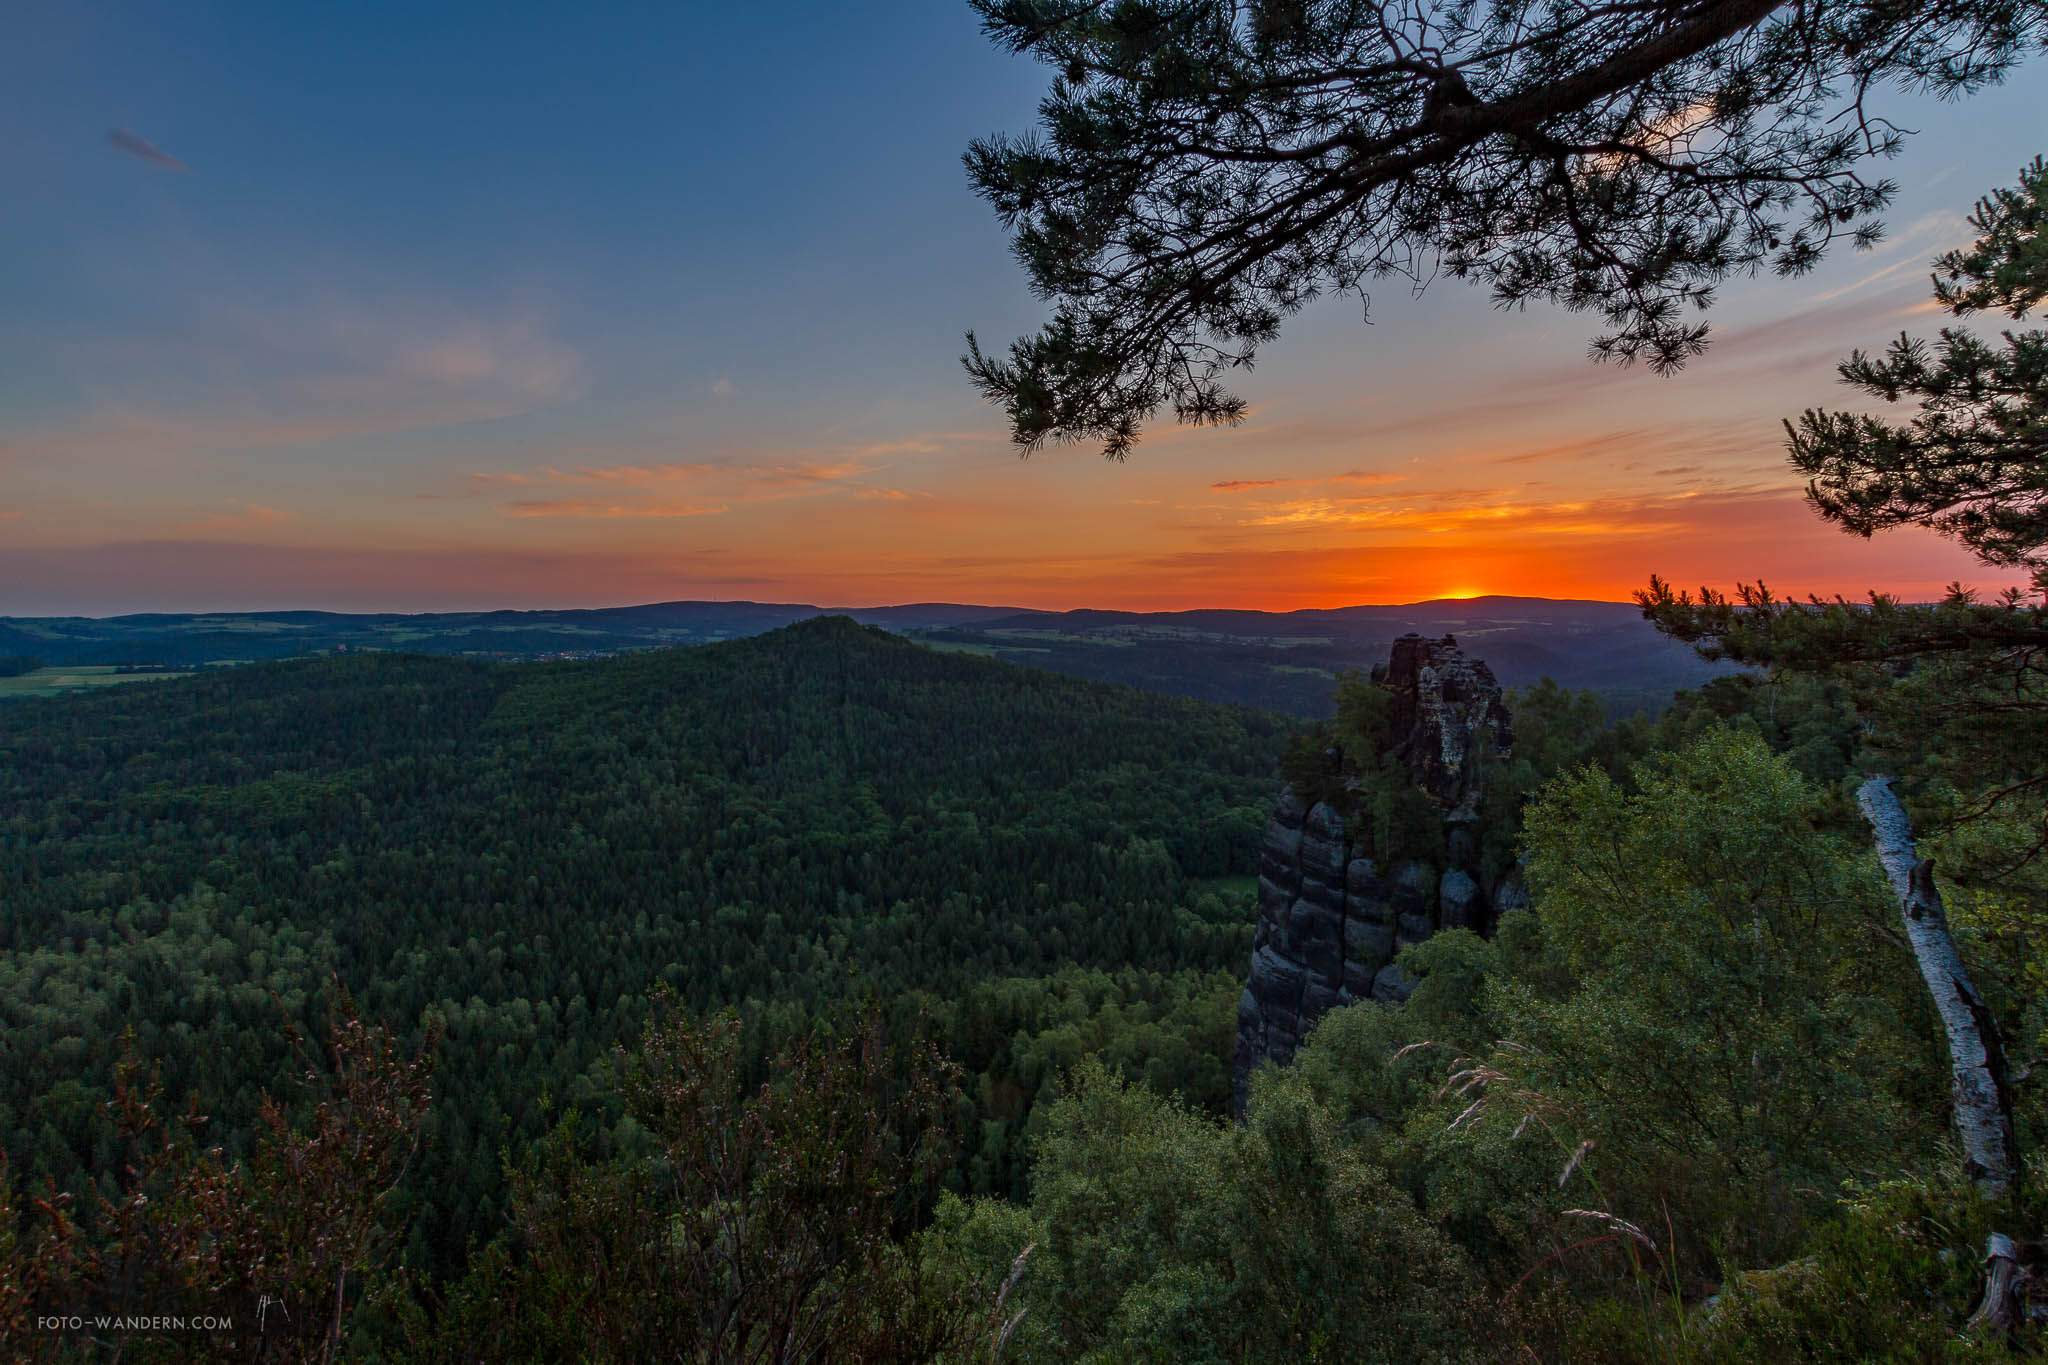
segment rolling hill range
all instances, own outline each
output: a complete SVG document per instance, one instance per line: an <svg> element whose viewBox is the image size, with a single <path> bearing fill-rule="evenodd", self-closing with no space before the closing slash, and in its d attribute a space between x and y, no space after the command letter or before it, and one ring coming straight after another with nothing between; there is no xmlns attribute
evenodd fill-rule
<svg viewBox="0 0 2048 1365"><path fill-rule="evenodd" d="M347 648L520 659L707 643L756 635L821 615L845 615L861 622L900 631L1016 617L1020 609L950 604L915 604L882 608L829 609L807 604L682 601L615 608L410 614L309 611L139 614L113 617L0 617L0 655L30 656L52 665L194 665L299 657Z"/></svg>
<svg viewBox="0 0 2048 1365"><path fill-rule="evenodd" d="M1337 671L1385 662L1391 642L1401 634L1455 635L1469 653L1486 661L1504 686L1525 688L1547 677L1566 687L1597 692L1613 713L1661 709L1675 692L1728 670L1701 660L1691 649L1658 635L1631 604L1483 596L1399 606L1365 606L1281 613L1223 610L1144 614L1088 610L968 621L920 630L919 636L940 647L968 649L1053 670L1211 701L1239 703L1302 716L1328 715Z"/></svg>
<svg viewBox="0 0 2048 1365"><path fill-rule="evenodd" d="M154 614L107 618L0 618L0 656L31 658L53 669L146 665L178 667L296 657L337 651L379 650L511 660L600 655L742 638L827 614L843 615L947 649L983 654L1048 670L1204 700L1242 704L1306 717L1328 714L1336 671L1384 660L1390 641L1403 633L1454 634L1511 688L1550 678L1566 687L1599 692L1612 712L1661 709L1675 689L1696 685L1720 671L1653 631L1631 604L1486 596L1400 606L1363 606L1282 613L1236 610L1141 613L1092 610L1057 612L939 603L841 610L804 604L676 602L604 609L404 615L315 612Z"/></svg>

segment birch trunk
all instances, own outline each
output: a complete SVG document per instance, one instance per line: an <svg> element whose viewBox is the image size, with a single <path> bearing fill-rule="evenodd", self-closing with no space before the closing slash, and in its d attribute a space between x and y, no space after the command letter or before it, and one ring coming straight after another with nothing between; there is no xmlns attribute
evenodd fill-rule
<svg viewBox="0 0 2048 1365"><path fill-rule="evenodd" d="M1989 1200L2004 1199L2019 1176L2006 1065L1995 1020L1973 984L1954 943L1933 875L1933 862L1917 857L1910 822L1887 776L1868 779L1858 791L1858 803L1873 832L1878 857L1899 900L1906 935L1946 1033L1953 1083L1952 1115L1964 1148L1966 1169L1978 1191ZM1971 1320L1971 1327L2010 1331L2018 1323L2020 1269L2015 1243L2002 1233L1992 1233L1985 1254L1986 1284L1983 1298Z"/></svg>

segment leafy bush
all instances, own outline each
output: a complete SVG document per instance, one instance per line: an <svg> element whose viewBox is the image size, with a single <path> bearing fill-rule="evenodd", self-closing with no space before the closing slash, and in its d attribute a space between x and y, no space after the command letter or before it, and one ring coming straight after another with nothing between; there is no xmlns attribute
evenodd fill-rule
<svg viewBox="0 0 2048 1365"><path fill-rule="evenodd" d="M1069 1094L1053 1106L1040 1142L1028 1209L989 1201L946 1204L926 1242L926 1256L959 1280L992 1285L1025 1244L1035 1245L1013 1300L1026 1312L1005 1358L1020 1360L1175 1361L1293 1360L1404 1361L1456 1358L1466 1350L1467 1273L1458 1252L1418 1215L1409 1199L1345 1141L1335 1117L1302 1087L1261 1087L1245 1125L1233 1127L1124 1082L1094 1062L1078 1068Z"/></svg>

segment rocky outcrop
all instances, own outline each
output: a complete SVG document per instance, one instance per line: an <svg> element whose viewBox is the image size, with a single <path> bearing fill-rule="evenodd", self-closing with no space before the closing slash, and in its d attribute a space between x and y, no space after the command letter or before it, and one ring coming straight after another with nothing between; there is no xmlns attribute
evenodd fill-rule
<svg viewBox="0 0 2048 1365"><path fill-rule="evenodd" d="M1434 640L1412 635L1396 640L1389 663L1373 676L1393 692L1393 749L1416 783L1445 812L1447 867L1410 860L1388 866L1331 804L1306 805L1291 788L1281 790L1261 846L1256 927L1250 975L1240 1001L1233 1101L1242 1113L1251 1072L1263 1061L1289 1062L1310 1026L1331 1008L1364 999L1399 1002L1414 988L1415 980L1393 962L1400 949L1451 926L1489 933L1497 908L1523 903L1519 885L1496 887L1490 896L1479 882L1473 826L1480 794L1479 759L1489 750L1504 753L1512 739L1498 683L1484 663L1464 656L1450 636Z"/></svg>
<svg viewBox="0 0 2048 1365"><path fill-rule="evenodd" d="M1394 641L1388 664L1374 669L1374 679L1392 692L1391 728L1395 753L1406 765L1415 782L1455 820L1474 816L1480 793L1478 757L1473 746L1490 742L1504 755L1512 743L1511 721L1498 683L1485 663L1462 654L1451 635L1432 640L1412 633Z"/></svg>

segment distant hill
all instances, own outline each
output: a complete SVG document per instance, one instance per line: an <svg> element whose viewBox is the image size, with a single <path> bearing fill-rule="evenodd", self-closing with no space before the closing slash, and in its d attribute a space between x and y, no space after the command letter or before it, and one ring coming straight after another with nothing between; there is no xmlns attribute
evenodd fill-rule
<svg viewBox="0 0 2048 1365"><path fill-rule="evenodd" d="M920 636L939 647L962 648L1058 671L1207 700L1240 703L1305 716L1329 714L1337 671L1385 662L1391 642L1401 634L1455 635L1471 655L1484 659L1506 687L1527 687L1547 677L1569 688L1597 691L1615 713L1662 710L1675 690L1693 687L1726 670L1701 660L1691 649L1660 636L1631 604L1496 596L1392 606L1362 606L1277 613L1231 610L1136 613L1095 610L1023 614L922 630Z"/></svg>
<svg viewBox="0 0 2048 1365"><path fill-rule="evenodd" d="M32 657L48 665L198 665L372 650L511 660L596 656L749 637L823 615L842 615L946 649L978 653L1049 670L1172 694L1309 716L1328 713L1337 670L1383 661L1391 640L1404 633L1454 634L1511 688L1550 677L1564 686L1598 691L1614 712L1661 708L1677 688L1697 685L1718 670L1655 633L1631 604L1484 596L1397 606L1364 606L1279 613L1216 609L1155 613L1084 610L1049 612L969 604L923 603L871 608L828 608L809 604L687 601L595 609L412 614L299 611L240 613L156 613L106 618L0 618L0 655Z"/></svg>
<svg viewBox="0 0 2048 1365"><path fill-rule="evenodd" d="M823 615L841 615L896 631L947 627L1030 615L1021 608L938 603L843 609L804 604L682 601L611 608L453 613L343 613L320 611L153 613L108 617L0 617L0 654L33 656L51 665L156 664L182 666L288 658L347 650L380 650L521 660L564 654L603 654L748 637Z"/></svg>

